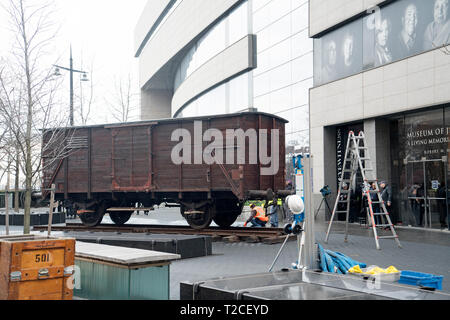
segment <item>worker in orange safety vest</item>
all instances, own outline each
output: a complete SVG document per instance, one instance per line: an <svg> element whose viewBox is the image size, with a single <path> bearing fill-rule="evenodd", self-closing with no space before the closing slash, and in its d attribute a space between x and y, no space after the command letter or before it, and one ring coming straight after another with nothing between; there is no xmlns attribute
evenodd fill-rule
<svg viewBox="0 0 450 320"><path fill-rule="evenodd" d="M258 207L254 204L253 203L250 207L252 211L250 216L249 218L244 225L244 227L247 227L248 223L252 223L252 227L265 227L269 219L266 214L264 208L260 207Z"/></svg>

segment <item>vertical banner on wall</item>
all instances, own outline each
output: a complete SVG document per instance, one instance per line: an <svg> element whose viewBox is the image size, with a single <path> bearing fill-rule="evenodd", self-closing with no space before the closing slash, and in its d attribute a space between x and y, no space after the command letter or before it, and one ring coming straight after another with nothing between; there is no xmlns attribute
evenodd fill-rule
<svg viewBox="0 0 450 320"><path fill-rule="evenodd" d="M364 127L363 123L356 123L356 124L339 127L336 128L336 171L337 175L336 180L336 190L338 189L341 181L343 168L349 133L351 130L357 134L362 131Z"/></svg>
<svg viewBox="0 0 450 320"><path fill-rule="evenodd" d="M336 161L337 166L336 170L337 174L337 180L336 178L337 184L337 190L339 187L339 185L341 181L343 166L345 154L345 144L343 136L343 129L341 128L337 128L336 133L336 147L337 145L336 156L337 156Z"/></svg>

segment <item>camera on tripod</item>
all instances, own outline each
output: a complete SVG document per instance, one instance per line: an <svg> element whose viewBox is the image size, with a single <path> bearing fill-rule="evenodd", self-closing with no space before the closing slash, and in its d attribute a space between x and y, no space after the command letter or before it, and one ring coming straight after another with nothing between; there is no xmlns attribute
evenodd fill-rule
<svg viewBox="0 0 450 320"><path fill-rule="evenodd" d="M325 185L320 191L323 197L318 209L317 210L315 214L315 218L317 218L318 215L323 204L324 203L325 203L328 210L331 215L332 211L328 204L327 200L327 196L328 196L332 193L330 187L327 185Z"/></svg>
<svg viewBox="0 0 450 320"><path fill-rule="evenodd" d="M323 187L320 191L323 197L326 197L331 194L331 190L328 185L327 185Z"/></svg>

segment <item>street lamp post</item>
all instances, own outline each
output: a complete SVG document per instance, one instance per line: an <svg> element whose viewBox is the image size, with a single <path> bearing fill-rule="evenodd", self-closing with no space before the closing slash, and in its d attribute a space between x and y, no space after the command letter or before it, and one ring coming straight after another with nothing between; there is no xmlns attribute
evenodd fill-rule
<svg viewBox="0 0 450 320"><path fill-rule="evenodd" d="M55 76L61 76L60 69L65 70L70 72L70 126L74 126L74 94L73 75L74 73L78 73L83 74L81 81L88 81L87 74L87 72L73 69L73 64L72 47L70 47L70 67L68 68L57 65L53 65L56 67L55 74Z"/></svg>

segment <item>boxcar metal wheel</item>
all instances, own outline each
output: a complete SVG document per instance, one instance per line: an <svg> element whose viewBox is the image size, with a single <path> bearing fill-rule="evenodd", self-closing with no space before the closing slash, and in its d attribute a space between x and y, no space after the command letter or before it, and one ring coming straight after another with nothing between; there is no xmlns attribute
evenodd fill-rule
<svg viewBox="0 0 450 320"><path fill-rule="evenodd" d="M237 219L239 215L222 213L223 214L218 214L214 217L213 221L220 227L223 228L227 228L231 226Z"/></svg>
<svg viewBox="0 0 450 320"><path fill-rule="evenodd" d="M220 201L216 203L215 209L216 211L213 220L219 227L226 228L230 227L237 219L242 212L243 204L236 203L232 201Z"/></svg>
<svg viewBox="0 0 450 320"><path fill-rule="evenodd" d="M213 218L212 215L213 213L210 205L207 205L203 207L196 210L201 211L205 213L185 214L186 208L183 206L180 207L182 216L186 219L191 228L198 230L204 229L209 227L211 223Z"/></svg>
<svg viewBox="0 0 450 320"><path fill-rule="evenodd" d="M127 222L128 222L132 215L132 212L122 211L118 212L110 212L109 215L112 221L117 225L123 225Z"/></svg>
<svg viewBox="0 0 450 320"><path fill-rule="evenodd" d="M88 227L94 227L100 225L103 219L106 210L106 206L104 202L101 203L96 205L88 209L95 211L91 213L86 213L80 214L80 218L83 224L84 225Z"/></svg>

